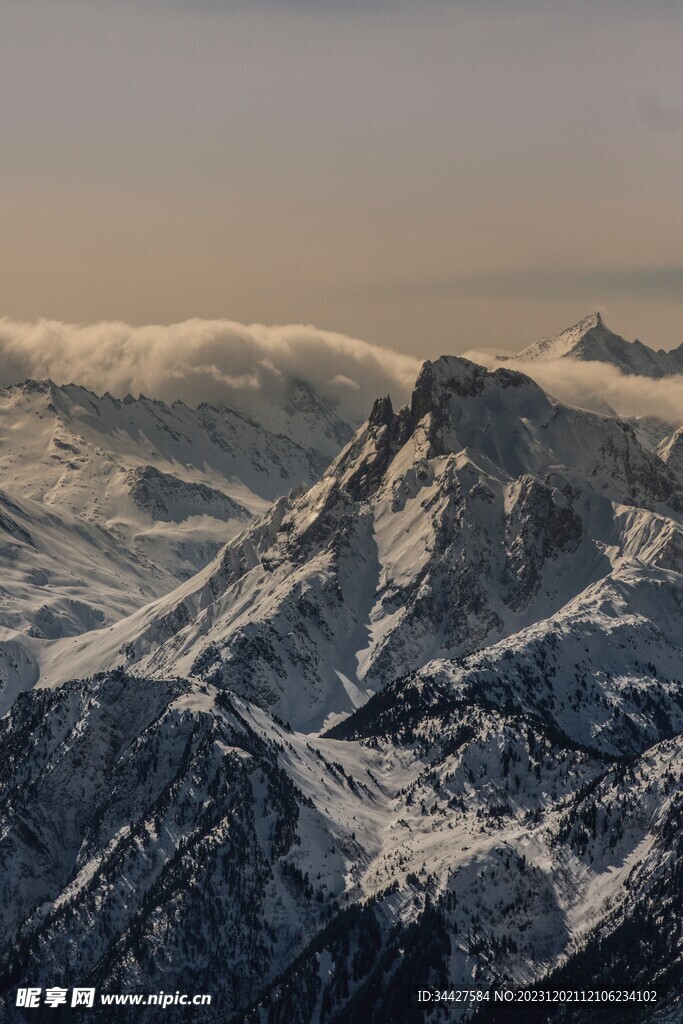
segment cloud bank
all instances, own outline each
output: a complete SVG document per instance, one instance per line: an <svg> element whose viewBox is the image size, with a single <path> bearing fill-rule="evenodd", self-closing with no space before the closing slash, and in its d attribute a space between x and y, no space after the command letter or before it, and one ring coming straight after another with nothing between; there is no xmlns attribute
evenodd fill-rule
<svg viewBox="0 0 683 1024"><path fill-rule="evenodd" d="M82 326L46 320L31 323L0 319L0 387L30 379L50 378L59 384L75 382L101 394L108 391L117 397L140 393L169 402L180 399L193 406L203 401L240 408L247 397L251 406L261 395L265 401L274 400L292 378L308 381L323 398L334 403L340 415L357 422L367 417L375 397L389 392L398 403L407 400L421 361L357 339L303 325L275 326L245 325L225 320L193 320L171 325L132 326L121 322L106 322Z"/></svg>
<svg viewBox="0 0 683 1024"><path fill-rule="evenodd" d="M606 413L610 408L622 417L634 417L652 416L677 426L683 422L683 375L674 375L659 379L623 374L617 368L598 361L581 361L565 357L560 359L526 361L515 359L510 362L501 362L494 353L483 351L468 351L464 357L493 369L506 365L530 376L546 391L565 403Z"/></svg>
<svg viewBox="0 0 683 1024"><path fill-rule="evenodd" d="M117 321L78 326L45 319L31 323L0 319L0 387L30 379L52 378L58 384L74 382L101 394L108 391L118 397L140 393L169 402L180 399L193 406L205 401L221 406L257 410L259 402L277 402L289 381L295 379L307 381L350 422L365 420L376 397L390 392L396 406L407 401L421 364L419 360L354 338L304 325L268 326L227 321L195 319L172 325L133 326ZM677 426L683 421L683 375L656 380L625 375L607 364L566 359L526 362L515 359L510 365L533 378L546 390L566 403L607 412L609 407L621 416L655 416ZM467 351L465 357L494 369L504 365L493 351Z"/></svg>

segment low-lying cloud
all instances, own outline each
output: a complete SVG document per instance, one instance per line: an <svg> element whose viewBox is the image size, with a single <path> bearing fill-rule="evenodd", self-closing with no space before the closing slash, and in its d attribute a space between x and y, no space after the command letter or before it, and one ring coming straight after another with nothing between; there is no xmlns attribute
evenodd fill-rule
<svg viewBox="0 0 683 1024"><path fill-rule="evenodd" d="M494 353L482 351L465 352L465 357L493 369L506 365L530 376L545 390L565 403L602 412L612 410L622 417L635 417L652 416L678 427L683 421L683 375L673 375L658 379L621 373L616 367L597 361L582 361L566 357L550 360L525 361L517 359L503 363Z"/></svg>
<svg viewBox="0 0 683 1024"><path fill-rule="evenodd" d="M420 367L420 360L354 338L304 325L268 326L256 324L248 326L225 320L193 320L171 325L132 326L121 322L75 325L46 320L31 323L0 319L0 387L30 379L50 378L60 384L75 382L101 394L108 391L118 397L140 393L169 402L180 399L193 406L205 401L221 406L253 409L259 400L276 400L290 380L306 380L348 420L358 422L366 418L376 396L391 393L395 406L407 400ZM543 388L566 403L600 411L613 410L621 416L654 416L678 426L683 420L683 375L654 379L625 375L607 364L564 358L546 361L512 361L509 365L535 379ZM492 351L469 351L465 357L494 369L506 364Z"/></svg>
<svg viewBox="0 0 683 1024"><path fill-rule="evenodd" d="M366 417L376 396L390 392L399 403L408 397L421 361L350 337L303 325L278 326L244 325L232 321L196 319L173 325L132 326L121 322L106 322L81 326L46 320L30 323L0 319L0 386L6 386L31 378L50 378L59 384L75 382L101 394L108 391L117 397L141 393L170 402L180 398L192 406L204 401L219 405L240 407L249 395L251 402L260 394L271 399L293 378L309 382L321 396L335 404L340 415L358 422Z"/></svg>

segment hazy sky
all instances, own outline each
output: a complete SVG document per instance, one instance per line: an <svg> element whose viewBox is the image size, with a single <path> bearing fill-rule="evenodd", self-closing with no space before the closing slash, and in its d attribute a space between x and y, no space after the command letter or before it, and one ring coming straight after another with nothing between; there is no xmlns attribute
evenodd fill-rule
<svg viewBox="0 0 683 1024"><path fill-rule="evenodd" d="M311 323L422 356L485 346L520 347L600 307L612 329L668 349L683 337L683 14L680 3L663 0L478 0L243 0L0 0L0 314L25 320L43 316L78 322L120 318L134 323L171 322L195 316L267 323Z"/></svg>

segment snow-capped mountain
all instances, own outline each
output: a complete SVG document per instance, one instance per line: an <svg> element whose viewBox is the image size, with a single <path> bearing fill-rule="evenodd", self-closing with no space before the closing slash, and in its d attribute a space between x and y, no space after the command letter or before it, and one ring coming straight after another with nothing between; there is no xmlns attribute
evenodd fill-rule
<svg viewBox="0 0 683 1024"><path fill-rule="evenodd" d="M524 349L515 356L498 356L497 360L518 366L549 390L575 404L614 417L620 415L610 402L615 403L624 414L623 418L633 426L642 445L655 452L670 434L672 425L678 426L683 416L683 408L677 408L673 392L669 390L660 405L654 398L649 403L653 411L649 414L626 415L626 409L632 408L638 390L633 388L638 377L643 378L643 391L651 394L652 380L663 381L672 388L683 374L683 344L672 351L654 350L638 341L628 342L607 327L599 313L593 313L553 338L544 338ZM595 365L588 378L580 369L584 363L602 364L606 368L603 372ZM566 360L575 367L565 376L557 360Z"/></svg>
<svg viewBox="0 0 683 1024"><path fill-rule="evenodd" d="M631 1019L656 1023L680 1000L680 883L683 705L683 494L675 474L623 421L559 404L525 375L446 356L423 365L409 405L395 413L388 397L377 400L370 417L313 487L280 499L193 578L115 624L67 639L25 638L33 676L13 689L0 729L1 985L8 992L29 975L38 984L92 984L104 991L210 991L215 999L201 1020L255 1024L425 1021L417 989L521 987L569 972L586 979L588 959L609 948L635 988L659 988L657 1004L636 1007ZM453 1019L487 1020L494 1006L448 1006ZM637 960L631 965L619 936L638 926ZM555 1004L539 1020L559 1022L566 1008ZM136 1008L121 1020L151 1020L153 1011Z"/></svg>
<svg viewBox="0 0 683 1024"><path fill-rule="evenodd" d="M604 323L600 313L596 312L579 321L556 336L539 340L521 351L513 358L526 362L563 358L603 362L612 365L625 374L659 378L673 374L683 374L683 343L671 351L652 349L638 340L629 342L609 329Z"/></svg>
<svg viewBox="0 0 683 1024"><path fill-rule="evenodd" d="M37 635L66 635L113 621L169 590L210 561L223 544L282 493L316 480L342 443L343 428L336 450L332 436L316 435L313 409L307 447L232 412L203 405L195 410L178 401L171 406L148 399L100 397L76 385L59 387L49 381L29 381L0 391L0 478L7 501L14 503L14 527L4 525L1 550L7 606L0 613L0 623L5 626L21 624ZM313 446L318 439L327 450Z"/></svg>
<svg viewBox="0 0 683 1024"><path fill-rule="evenodd" d="M581 614L589 593L596 607L629 604L633 575L639 573L645 549L649 574L679 569L681 494L675 479L658 458L641 447L632 429L619 421L567 407L552 400L529 378L505 368L492 373L462 359L444 358L423 367L409 407L395 414L388 399L378 400L367 423L315 486L301 496L280 500L267 516L237 538L199 576L106 633L89 633L73 646L67 670L60 655L45 651L45 679L62 678L75 667L82 674L122 664L145 675L189 674L234 688L304 729L320 729L328 716L351 712L388 680L438 657L461 658L514 637L531 636L555 615ZM639 595L649 584L649 578L636 588Z"/></svg>

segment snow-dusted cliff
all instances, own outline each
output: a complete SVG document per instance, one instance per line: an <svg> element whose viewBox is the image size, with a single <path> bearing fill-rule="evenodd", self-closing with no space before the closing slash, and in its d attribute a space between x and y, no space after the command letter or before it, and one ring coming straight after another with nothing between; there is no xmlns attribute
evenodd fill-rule
<svg viewBox="0 0 683 1024"><path fill-rule="evenodd" d="M280 500L233 539L196 576L112 625L67 638L25 637L26 674L5 689L7 713L0 723L0 866L3 924L0 975L9 992L19 979L96 985L105 990L210 990L215 999L204 1020L258 1024L418 1020L417 987L471 988L538 983L567 971L585 980L590 962L604 985L659 988L660 999L633 1020L669 1020L683 994L680 935L683 765L683 493L672 466L642 445L628 423L557 403L527 377L506 367L492 373L463 359L446 357L424 364L408 406L396 412L385 397L316 484ZM130 467L140 503L159 522L188 495ZM631 932L633 961L621 938ZM619 963L618 985L608 971Z"/></svg>

